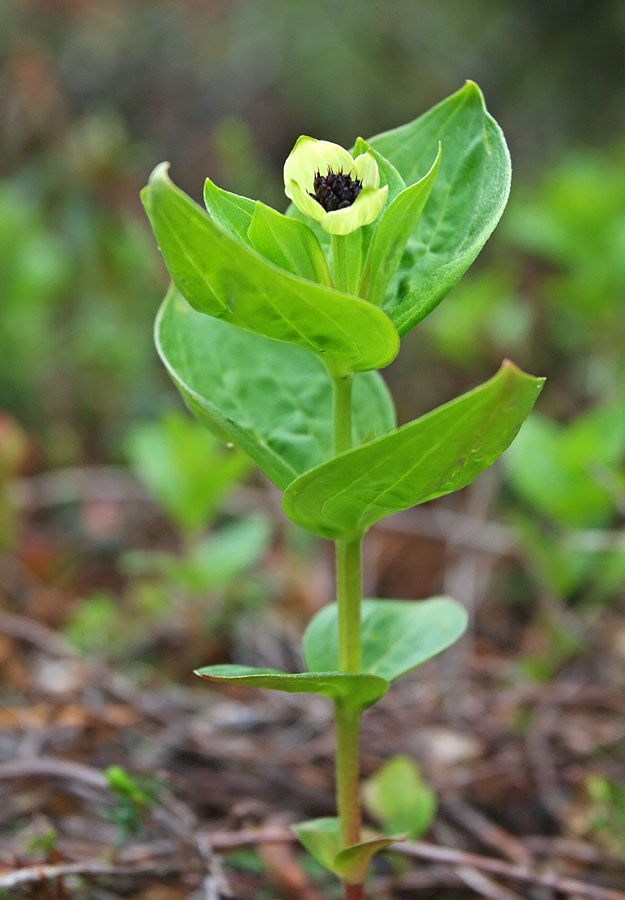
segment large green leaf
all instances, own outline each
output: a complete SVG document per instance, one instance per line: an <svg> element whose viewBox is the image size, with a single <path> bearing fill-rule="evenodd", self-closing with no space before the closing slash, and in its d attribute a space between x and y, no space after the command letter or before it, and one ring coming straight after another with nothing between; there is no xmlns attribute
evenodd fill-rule
<svg viewBox="0 0 625 900"><path fill-rule="evenodd" d="M360 710L365 709L374 704L388 689L388 682L381 677L364 674L348 674L334 671L291 674L272 669L263 669L239 665L225 664L211 666L196 670L195 674L212 682L235 684L294 693L313 693L322 695L334 701L340 701Z"/></svg>
<svg viewBox="0 0 625 900"><path fill-rule="evenodd" d="M383 600L365 600L362 604L362 672L377 675L389 681L393 681L449 647L465 632L468 617L462 606L450 598L437 597L421 601ZM338 618L337 605L333 603L321 609L309 623L303 638L303 652L307 668L313 671L337 669L338 663Z"/></svg>
<svg viewBox="0 0 625 900"><path fill-rule="evenodd" d="M283 499L283 509L288 516L303 527L323 537L346 540L357 539L380 518L459 489L470 483L509 446L535 402L545 380L525 374L509 361L505 361L497 374L489 381L393 432L334 458L297 478L288 488Z"/></svg>
<svg viewBox="0 0 625 900"><path fill-rule="evenodd" d="M399 264L411 232L424 208L435 182L441 159L441 148L439 144L437 156L429 170L419 181L402 190L384 210L370 245L362 276L359 294L375 304L382 304L387 287Z"/></svg>
<svg viewBox="0 0 625 900"><path fill-rule="evenodd" d="M383 306L403 335L432 311L470 266L498 222L508 198L511 169L508 151L501 129L487 111L479 88L472 82L468 82L463 88L411 123L371 138L369 143L392 163L408 185L413 184L436 155L438 143L442 143L442 161L434 188L412 234L400 268L387 293Z"/></svg>
<svg viewBox="0 0 625 900"><path fill-rule="evenodd" d="M280 269L217 224L169 179L165 163L155 169L142 193L142 199L160 248L175 285L191 305L199 311L271 338L299 345L321 357L329 368L340 374L381 368L393 360L398 351L398 335L389 318L381 310L362 300L309 281Z"/></svg>
<svg viewBox="0 0 625 900"><path fill-rule="evenodd" d="M334 817L325 817L300 823L293 827L300 841L317 861L347 883L360 884L365 880L370 861L373 855L401 838L393 838L376 836L342 849L339 820Z"/></svg>
<svg viewBox="0 0 625 900"><path fill-rule="evenodd" d="M194 311L173 287L162 305L156 322L155 335L158 352L191 411L214 432L243 449L282 490L297 476L332 456L332 384L321 362L314 356L299 347L268 339ZM353 407L353 439L357 443L386 433L396 425L393 401L380 375L376 372L357 374L354 378Z"/></svg>

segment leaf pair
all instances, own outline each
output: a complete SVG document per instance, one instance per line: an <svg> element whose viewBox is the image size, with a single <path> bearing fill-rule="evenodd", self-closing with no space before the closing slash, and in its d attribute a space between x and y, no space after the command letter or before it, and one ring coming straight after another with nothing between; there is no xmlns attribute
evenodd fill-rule
<svg viewBox="0 0 625 900"><path fill-rule="evenodd" d="M432 790L423 780L413 761L407 757L397 756L390 760L373 776L365 784L365 801L367 808L385 825L386 835L365 834L365 839L358 843L347 847L342 846L339 818L326 817L299 823L294 828L301 843L316 858L319 863L332 872L344 882L360 884L364 882L369 864L374 854L407 837L419 836L430 826L436 810L436 796Z"/></svg>
<svg viewBox="0 0 625 900"><path fill-rule="evenodd" d="M451 646L465 630L467 619L464 609L450 598L438 597L423 601L365 600L362 605L362 672L357 674L338 672L338 617L336 604L327 605L311 620L304 635L303 651L308 673L290 674L271 669L260 669L234 665L211 666L198 670L196 674L213 681L291 692L316 693L357 710L366 709L383 696L391 682Z"/></svg>
<svg viewBox="0 0 625 900"><path fill-rule="evenodd" d="M319 863L332 872L345 883L362 884L365 879L370 861L375 853L385 848L403 837L386 837L374 836L347 847L342 847L339 819L332 817L325 817L297 824L294 828L301 843Z"/></svg>
<svg viewBox="0 0 625 900"><path fill-rule="evenodd" d="M360 535L379 518L463 487L490 465L510 444L539 394L544 380L525 375L511 363L505 363L497 375L483 385L394 431L394 406L383 381L377 373L361 373L354 378L353 437L356 448L332 459L331 384L320 362L300 348L281 344L196 313L172 288L161 309L155 326L158 351L191 410L214 432L244 449L285 493L283 509L295 522L321 536L351 540Z"/></svg>
<svg viewBox="0 0 625 900"><path fill-rule="evenodd" d="M300 347L275 341L194 311L172 286L159 312L155 328L156 348L190 410L214 433L244 450L283 491L297 476L332 457L332 385L321 361ZM390 431L395 425L394 404L382 379L376 371L354 375L352 440L357 444Z"/></svg>

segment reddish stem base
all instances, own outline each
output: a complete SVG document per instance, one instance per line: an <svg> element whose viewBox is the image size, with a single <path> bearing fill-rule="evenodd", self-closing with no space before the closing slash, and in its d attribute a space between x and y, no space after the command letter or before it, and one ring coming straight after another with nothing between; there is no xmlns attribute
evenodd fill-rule
<svg viewBox="0 0 625 900"><path fill-rule="evenodd" d="M364 887L362 884L344 884L344 896L345 900L365 900Z"/></svg>

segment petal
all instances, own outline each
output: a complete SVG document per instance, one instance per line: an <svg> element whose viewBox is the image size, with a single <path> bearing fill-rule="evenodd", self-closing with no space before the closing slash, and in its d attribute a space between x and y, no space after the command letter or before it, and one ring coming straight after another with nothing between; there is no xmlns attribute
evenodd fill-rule
<svg viewBox="0 0 625 900"><path fill-rule="evenodd" d="M349 152L339 145L326 141L322 141L306 136L302 136L297 141L284 166L284 181L286 186L294 180L304 191L312 191L315 174L319 171L324 175L330 170L337 172L341 170L348 174L353 168L354 162Z"/></svg>
<svg viewBox="0 0 625 900"><path fill-rule="evenodd" d="M285 193L302 213L320 223L327 214L322 206L312 197L307 193L294 181L290 181L285 188Z"/></svg>
<svg viewBox="0 0 625 900"><path fill-rule="evenodd" d="M355 158L354 163L354 171L356 176L361 182L364 187L372 187L377 189L379 187L380 177L378 166L372 151L369 150Z"/></svg>
<svg viewBox="0 0 625 900"><path fill-rule="evenodd" d="M321 226L330 234L343 235L348 234L360 227L371 223L377 218L387 200L388 186L378 189L365 186L352 205L346 209L333 211L325 214L324 218L320 221Z"/></svg>

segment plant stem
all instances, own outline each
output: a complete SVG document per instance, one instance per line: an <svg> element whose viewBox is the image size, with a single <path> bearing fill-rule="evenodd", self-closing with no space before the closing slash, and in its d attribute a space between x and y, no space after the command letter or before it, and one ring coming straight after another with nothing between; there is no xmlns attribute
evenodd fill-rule
<svg viewBox="0 0 625 900"><path fill-rule="evenodd" d="M360 616L361 594L361 539L352 542L336 541L336 569L339 634L339 671L358 673L361 667L361 629ZM334 377L334 449L337 454L352 448L351 404L352 392L352 376Z"/></svg>
<svg viewBox="0 0 625 900"><path fill-rule="evenodd" d="M336 455L352 448L352 386L353 378L351 374L333 377L334 390L333 399L333 417L334 451Z"/></svg>
<svg viewBox="0 0 625 900"><path fill-rule="evenodd" d="M362 237L360 229L347 235L331 235L332 259L332 267L334 286L339 291L351 294L357 294L359 285L362 262L361 256L362 252Z"/></svg>
<svg viewBox="0 0 625 900"><path fill-rule="evenodd" d="M343 848L361 841L361 817L359 797L359 745L361 712L345 701L336 701L334 705L336 728L336 802ZM353 541L336 541L336 569L338 616L338 667L341 672L358 673L361 669L361 539ZM350 449L352 445L351 405L352 376L334 377L334 453L340 453ZM344 884L345 900L364 900L363 885Z"/></svg>
<svg viewBox="0 0 625 900"><path fill-rule="evenodd" d="M359 757L360 711L349 707L341 701L335 701L336 740L336 793L337 809L340 822L342 847L346 847L361 842L361 817L359 799Z"/></svg>
<svg viewBox="0 0 625 900"><path fill-rule="evenodd" d="M340 671L351 673L359 673L361 668L361 540L352 542L336 541L336 568L339 635L338 639L338 662Z"/></svg>

